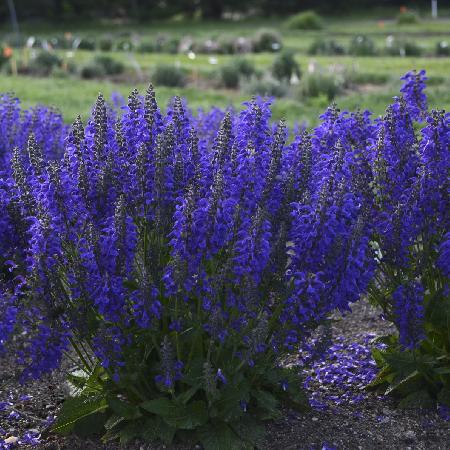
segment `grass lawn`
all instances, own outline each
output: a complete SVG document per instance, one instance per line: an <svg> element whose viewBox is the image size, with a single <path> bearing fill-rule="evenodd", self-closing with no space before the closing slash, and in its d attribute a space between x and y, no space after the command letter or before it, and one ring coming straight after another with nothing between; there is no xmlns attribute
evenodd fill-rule
<svg viewBox="0 0 450 450"><path fill-rule="evenodd" d="M429 57L439 40L450 40L450 10L446 12L449 18L435 21L425 17L417 24L400 26L395 23L396 10L372 12L371 18L363 17L325 18L325 29L318 31L293 31L286 28L282 19L252 20L241 22L222 21L218 22L179 22L175 21L141 24L82 23L36 24L22 24L22 30L25 34L40 36L52 36L68 31L78 35L104 35L112 32L116 34L129 32L138 33L144 38L151 38L163 33L179 36L188 35L205 39L222 35L254 35L260 28L272 28L280 32L285 46L293 50L303 73L307 73L313 65L320 70L328 70L331 66L338 70L356 74L359 80L356 86L343 92L335 100L341 109L353 110L364 107L380 115L390 98L398 93L400 76L412 69L426 69L430 79L427 90L431 105L450 110L450 58ZM71 122L80 112L85 119L99 91L108 99L115 90L125 96L136 86L142 91L151 80L152 69L159 64L177 65L191 74L191 84L185 88L167 88L156 85L158 101L164 107L171 96L177 94L186 98L192 108L207 108L213 105L224 107L231 105L237 107L251 95L239 90L215 89L213 83L205 84L204 80L217 78L218 68L234 59L235 55L216 55L217 63L212 65L210 55L196 55L195 59L189 59L186 54L130 53L113 51L106 54L125 64L127 72L119 83L105 80L82 80L78 77L60 78L38 78L0 74L0 92L14 91L26 107L39 103L53 105L62 111L67 122ZM384 48L386 37L392 34L413 41L424 49L424 57L393 57L385 56L363 57L339 56L309 56L306 51L316 38L330 38L347 46L351 38L360 33L370 35L378 48ZM292 88L292 95L275 101L273 111L275 119L286 118L290 123L306 121L312 125L330 102L325 96L304 99ZM59 56L67 62L71 61L79 68L94 57L96 52L81 50L73 52L58 49ZM245 54L261 73L268 72L275 56L269 53ZM30 58L30 50L15 50L17 57ZM8 33L4 27L0 33Z"/></svg>

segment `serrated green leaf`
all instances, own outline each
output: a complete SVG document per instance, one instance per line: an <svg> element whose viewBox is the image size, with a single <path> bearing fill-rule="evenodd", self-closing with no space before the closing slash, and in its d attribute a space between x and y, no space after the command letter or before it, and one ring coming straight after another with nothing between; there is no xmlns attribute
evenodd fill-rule
<svg viewBox="0 0 450 450"><path fill-rule="evenodd" d="M235 386L229 384L220 390L220 397L213 404L213 408L217 416L227 422L230 421L235 420L242 416L243 412L240 403L242 401L248 403L250 398L249 393L248 386L245 382Z"/></svg>
<svg viewBox="0 0 450 450"><path fill-rule="evenodd" d="M75 423L73 429L73 433L82 438L86 438L90 436L97 435L101 435L103 431L106 418L105 414L101 412L90 414L79 419Z"/></svg>
<svg viewBox="0 0 450 450"><path fill-rule="evenodd" d="M441 389L437 396L437 398L438 402L445 405L450 407L450 387L445 387Z"/></svg>
<svg viewBox="0 0 450 450"><path fill-rule="evenodd" d="M269 419L270 418L277 418L280 416L280 412L278 408L279 406L279 402L277 398L272 394L270 392L258 389L251 392L253 396L256 399L258 404L261 409L267 412L265 417Z"/></svg>
<svg viewBox="0 0 450 450"><path fill-rule="evenodd" d="M171 400L165 397L160 397L160 398L149 400L140 404L141 408L149 412L159 416L169 416L172 410L177 407Z"/></svg>
<svg viewBox="0 0 450 450"><path fill-rule="evenodd" d="M177 402L184 404L187 404L198 391L201 387L200 385L196 385L185 391L177 397Z"/></svg>
<svg viewBox="0 0 450 450"><path fill-rule="evenodd" d="M133 420L137 419L142 416L138 406L137 405L133 405L124 401L123 401L118 398L108 398L108 404L113 411L118 415L128 420Z"/></svg>
<svg viewBox="0 0 450 450"><path fill-rule="evenodd" d="M124 417L114 414L106 421L105 425L104 425L106 430L111 430L119 424L125 420Z"/></svg>
<svg viewBox="0 0 450 450"><path fill-rule="evenodd" d="M408 385L412 385L410 384L417 382L420 377L420 373L416 370L414 370L414 371L410 373L405 377L399 380L392 384L386 389L385 394L386 395L388 395L397 392L395 391L404 390L402 391L408 390Z"/></svg>
<svg viewBox="0 0 450 450"><path fill-rule="evenodd" d="M205 450L241 450L246 447L239 437L229 426L224 423L219 423L217 424L213 424L200 428L197 432L199 439Z"/></svg>
<svg viewBox="0 0 450 450"><path fill-rule="evenodd" d="M399 402L399 407L404 409L415 408L431 408L435 406L435 402L430 396L426 390L419 390L421 391L412 392Z"/></svg>
<svg viewBox="0 0 450 450"><path fill-rule="evenodd" d="M237 421L230 424L230 425L235 432L243 441L247 441L253 447L262 448L264 444L265 440L266 430L263 424L259 422L254 418L247 414L242 417Z"/></svg>
<svg viewBox="0 0 450 450"><path fill-rule="evenodd" d="M108 406L106 399L103 397L81 396L79 397L69 398L64 402L56 423L52 429L52 431L63 434L72 431L77 421L87 416L106 410Z"/></svg>
<svg viewBox="0 0 450 450"><path fill-rule="evenodd" d="M186 405L179 404L177 408L172 409L169 415L162 416L163 420L169 425L177 429L190 430L207 423L208 419L208 413L205 401L196 401Z"/></svg>

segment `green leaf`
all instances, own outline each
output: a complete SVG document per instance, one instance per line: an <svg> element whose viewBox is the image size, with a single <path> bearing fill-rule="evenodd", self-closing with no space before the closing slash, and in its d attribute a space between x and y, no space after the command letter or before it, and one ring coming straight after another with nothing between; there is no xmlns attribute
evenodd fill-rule
<svg viewBox="0 0 450 450"><path fill-rule="evenodd" d="M74 425L73 429L73 433L82 438L86 438L90 436L102 434L106 418L106 414L98 412L83 417L77 420Z"/></svg>
<svg viewBox="0 0 450 450"><path fill-rule="evenodd" d="M69 398L64 402L56 423L52 429L52 431L63 434L72 431L77 421L90 415L106 410L108 406L106 399L102 396L82 396L78 397Z"/></svg>
<svg viewBox="0 0 450 450"><path fill-rule="evenodd" d="M196 385L185 391L177 397L177 402L179 402L183 404L187 404L198 391L201 387L200 385Z"/></svg>
<svg viewBox="0 0 450 450"><path fill-rule="evenodd" d="M176 408L172 409L170 415L163 416L163 420L169 425L175 428L180 429L190 430L207 423L208 419L208 413L205 401L196 401L188 405L179 405Z"/></svg>
<svg viewBox="0 0 450 450"><path fill-rule="evenodd" d="M405 393L409 392L420 383L421 376L419 371L415 370L410 373L405 377L393 383L389 386L385 392L385 395L391 394L399 392Z"/></svg>
<svg viewBox="0 0 450 450"><path fill-rule="evenodd" d="M200 428L197 432L199 439L205 450L242 450L245 446L245 445L233 430L229 426L222 422L221 423L213 424Z"/></svg>
<svg viewBox="0 0 450 450"><path fill-rule="evenodd" d="M208 419L208 413L205 401L196 401L186 405L172 401L166 398L160 398L142 403L141 407L147 411L162 417L167 424L178 429L193 429L206 423Z"/></svg>
<svg viewBox="0 0 450 450"><path fill-rule="evenodd" d="M119 415L113 414L113 415L109 417L109 418L104 425L107 430L111 430L126 419L123 417Z"/></svg>
<svg viewBox="0 0 450 450"><path fill-rule="evenodd" d="M227 422L237 419L244 413L239 402L244 401L248 403L250 398L249 393L248 384L244 382L236 386L229 384L220 390L220 398L213 402L213 409L218 417Z"/></svg>
<svg viewBox="0 0 450 450"><path fill-rule="evenodd" d="M242 440L250 443L253 447L262 448L264 447L266 431L264 425L259 422L254 418L247 414L239 419L239 421L234 422L230 424L233 429L236 433Z"/></svg>
<svg viewBox="0 0 450 450"><path fill-rule="evenodd" d="M120 431L119 434L119 440L122 445L127 444L133 440L140 437L142 433L142 427L143 425L141 421L135 421L127 423Z"/></svg>
<svg viewBox="0 0 450 450"><path fill-rule="evenodd" d="M166 416L170 415L172 409L177 408L176 404L175 404L169 399L165 397L161 397L156 399L155 399L144 402L140 404L141 408L149 412L159 416Z"/></svg>
<svg viewBox="0 0 450 450"><path fill-rule="evenodd" d="M441 389L437 396L437 398L438 402L450 407L450 387L445 387Z"/></svg>
<svg viewBox="0 0 450 450"><path fill-rule="evenodd" d="M431 408L435 406L435 402L430 396L426 390L419 390L411 393L399 402L399 407L404 409L415 408Z"/></svg>
<svg viewBox="0 0 450 450"><path fill-rule="evenodd" d="M276 397L272 394L270 392L259 389L252 391L253 398L254 396L260 408L267 412L264 418L271 419L275 419L279 417L281 413L278 408L279 402Z"/></svg>
<svg viewBox="0 0 450 450"><path fill-rule="evenodd" d="M137 419L142 416L138 406L125 402L117 398L109 398L108 403L111 409L118 415L124 418L129 420L133 420Z"/></svg>

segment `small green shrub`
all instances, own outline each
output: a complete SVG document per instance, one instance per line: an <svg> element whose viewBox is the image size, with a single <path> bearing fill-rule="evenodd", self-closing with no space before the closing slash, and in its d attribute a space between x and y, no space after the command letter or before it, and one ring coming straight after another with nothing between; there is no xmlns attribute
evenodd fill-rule
<svg viewBox="0 0 450 450"><path fill-rule="evenodd" d="M151 53L155 52L155 46L154 42L150 41L142 41L138 46L137 51L140 53Z"/></svg>
<svg viewBox="0 0 450 450"><path fill-rule="evenodd" d="M296 75L299 79L301 75L300 68L294 57L294 54L290 51L285 51L276 57L273 62L271 69L272 74L277 80L282 81L289 83L292 77L292 76Z"/></svg>
<svg viewBox="0 0 450 450"><path fill-rule="evenodd" d="M273 30L267 29L258 30L253 40L253 46L255 52L274 52L279 51L282 47L282 41L281 37L279 33Z"/></svg>
<svg viewBox="0 0 450 450"><path fill-rule="evenodd" d="M436 47L436 55L439 56L450 56L450 47L448 42L444 40L439 42L438 43Z"/></svg>
<svg viewBox="0 0 450 450"><path fill-rule="evenodd" d="M345 48L341 45L335 41L330 39L330 40L319 39L314 41L311 45L308 50L308 54L313 55L341 55L345 54Z"/></svg>
<svg viewBox="0 0 450 450"><path fill-rule="evenodd" d="M247 79L251 77L256 74L256 69L254 63L251 61L245 58L238 58L234 60L234 64L236 67L238 71L241 76L247 78Z"/></svg>
<svg viewBox="0 0 450 450"><path fill-rule="evenodd" d="M331 74L325 73L313 73L311 74L307 74L302 80L299 91L301 98L306 98L310 97L314 98L323 95L327 97L328 101L332 100L342 91L344 82Z"/></svg>
<svg viewBox="0 0 450 450"><path fill-rule="evenodd" d="M349 54L357 56L372 56L376 54L374 41L370 38L364 35L359 35L352 38L349 47Z"/></svg>
<svg viewBox="0 0 450 450"><path fill-rule="evenodd" d="M152 79L156 85L171 87L181 87L185 86L186 82L186 78L184 73L182 69L178 67L171 65L165 64L157 65L154 71Z"/></svg>
<svg viewBox="0 0 450 450"><path fill-rule="evenodd" d="M180 39L171 37L165 35L161 35L157 37L155 44L155 51L157 52L175 54L178 52L178 48L180 43Z"/></svg>
<svg viewBox="0 0 450 450"><path fill-rule="evenodd" d="M92 61L83 66L80 71L80 76L84 79L88 79L101 78L105 76L105 72L104 68L100 65L96 64Z"/></svg>
<svg viewBox="0 0 450 450"><path fill-rule="evenodd" d="M406 25L415 24L419 23L419 18L417 14L415 12L411 11L407 11L400 13L397 17L397 24L400 25Z"/></svg>
<svg viewBox="0 0 450 450"><path fill-rule="evenodd" d="M127 39L125 39L118 41L116 44L116 49L119 51L126 51L124 52L132 51L134 48L133 42L131 40Z"/></svg>
<svg viewBox="0 0 450 450"><path fill-rule="evenodd" d="M232 63L224 65L220 68L220 76L221 84L225 87L231 89L236 89L239 87L240 75L238 67L235 64Z"/></svg>
<svg viewBox="0 0 450 450"><path fill-rule="evenodd" d="M109 56L99 55L94 58L94 63L103 67L104 71L106 75L116 75L124 72L125 67L121 62L116 60Z"/></svg>
<svg viewBox="0 0 450 450"><path fill-rule="evenodd" d="M108 52L112 50L113 46L113 42L112 38L106 37L104 37L99 40L98 45L99 49L102 51Z"/></svg>
<svg viewBox="0 0 450 450"><path fill-rule="evenodd" d="M96 42L94 38L92 37L84 37L79 41L78 48L78 49L85 50L95 50L96 46Z"/></svg>
<svg viewBox="0 0 450 450"><path fill-rule="evenodd" d="M386 40L386 44L385 53L392 56L421 56L422 50L415 42L394 38L393 36L389 36Z"/></svg>
<svg viewBox="0 0 450 450"><path fill-rule="evenodd" d="M242 87L245 92L250 95L255 95L277 97L285 97L289 91L289 84L281 82L270 77L262 79L256 77L252 77L249 81L243 83Z"/></svg>
<svg viewBox="0 0 450 450"><path fill-rule="evenodd" d="M47 51L42 51L37 54L36 58L31 60L29 66L29 72L34 75L43 76L47 76L51 73L54 68L61 66L61 60L55 53Z"/></svg>
<svg viewBox="0 0 450 450"><path fill-rule="evenodd" d="M320 16L312 10L308 10L297 14L289 18L286 23L286 26L291 29L304 30L319 30L323 28L323 22Z"/></svg>

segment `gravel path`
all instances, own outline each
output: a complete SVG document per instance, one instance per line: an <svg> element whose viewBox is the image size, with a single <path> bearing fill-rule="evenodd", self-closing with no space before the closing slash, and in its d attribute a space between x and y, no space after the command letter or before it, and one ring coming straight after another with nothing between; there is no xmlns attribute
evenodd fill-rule
<svg viewBox="0 0 450 450"><path fill-rule="evenodd" d="M373 338L387 333L390 329L387 323L379 319L379 313L364 302L354 305L352 313L342 318L336 318L332 326L333 344L326 358L315 362L311 370L304 373L305 385L309 391L312 410L302 415L286 410L283 419L268 425L266 449L324 449L427 449L450 449L450 421L446 421L435 411L399 410L393 401L363 389L366 384L372 380L376 371L370 354ZM17 375L13 359L0 358L0 449L9 447L2 447L2 439L17 437L20 448L80 450L117 449L116 445L103 446L99 442L42 434L56 413L64 397L64 373L60 370L38 382L21 387L16 381ZM162 446L127 445L127 449L158 450L168 447ZM174 450L187 450L193 447L179 446L170 447ZM290 364L299 365L299 361L291 360Z"/></svg>

